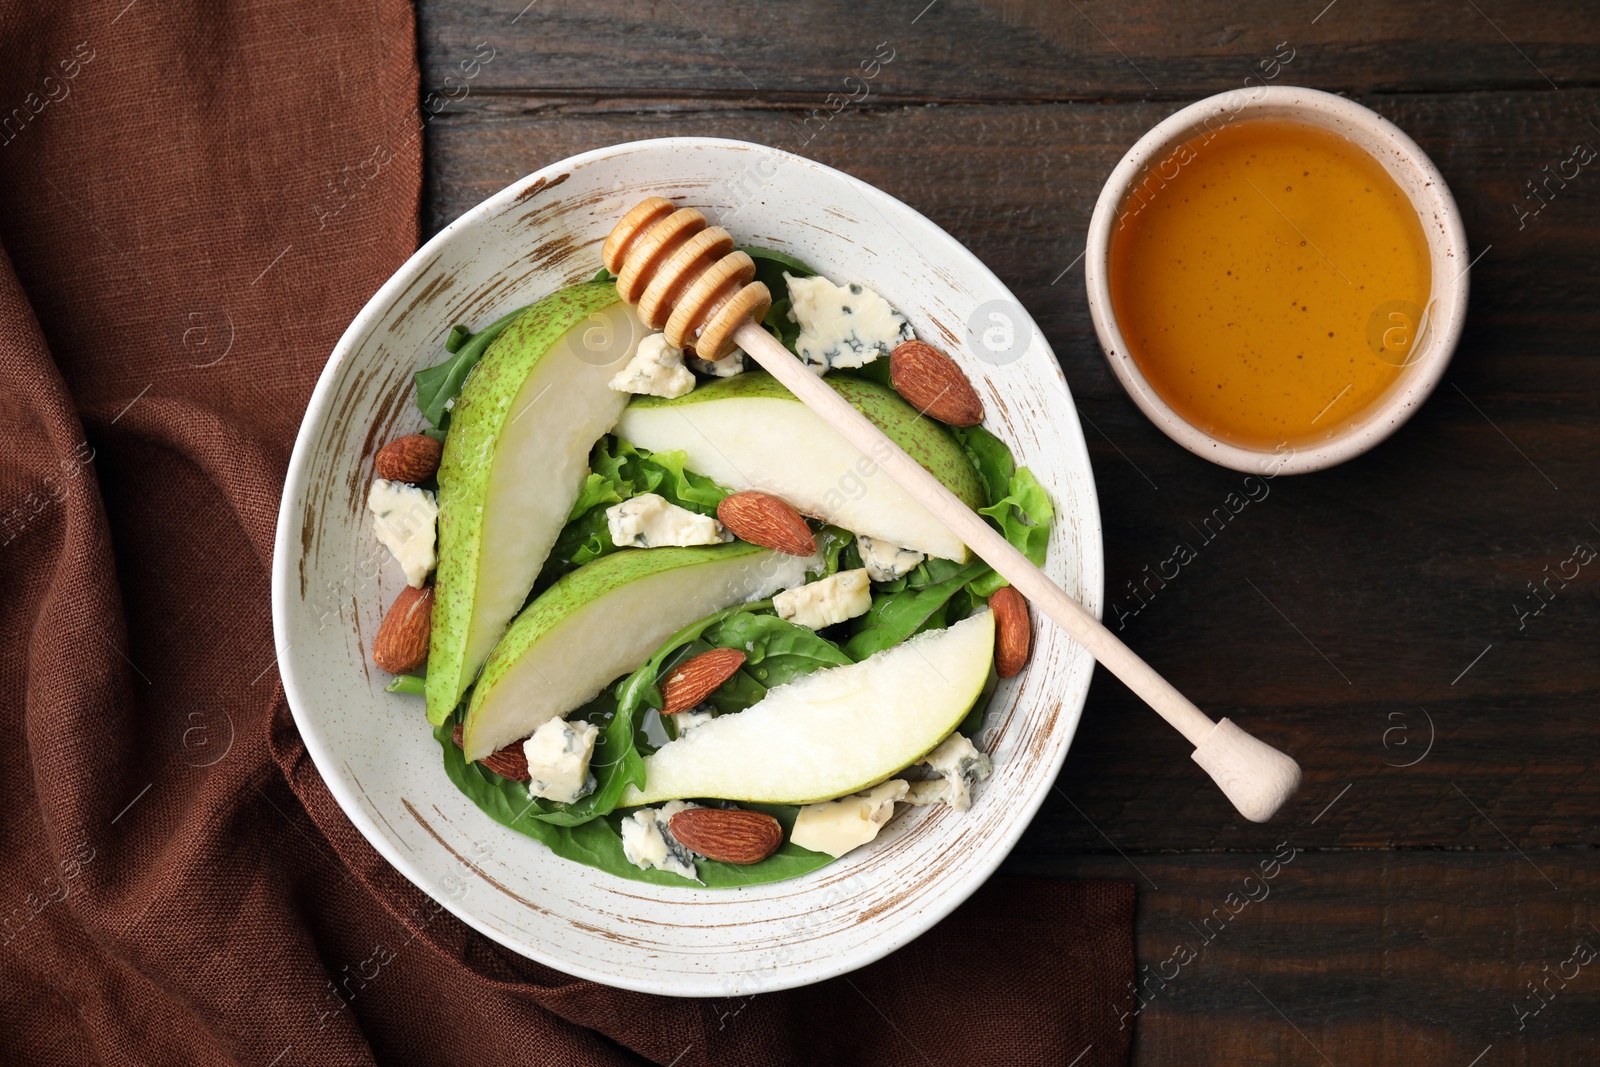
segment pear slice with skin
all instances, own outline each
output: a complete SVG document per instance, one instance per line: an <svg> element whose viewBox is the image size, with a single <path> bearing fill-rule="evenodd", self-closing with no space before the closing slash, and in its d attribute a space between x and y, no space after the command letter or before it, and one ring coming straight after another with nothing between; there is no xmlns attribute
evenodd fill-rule
<svg viewBox="0 0 1600 1067"><path fill-rule="evenodd" d="M735 541L717 546L621 550L573 570L541 595L518 616L485 664L466 714L463 735L464 758L475 761L527 735L551 718L564 716L596 696L603 687L642 664L670 636L692 622L735 604L760 599L804 581L806 568L817 559L791 556Z"/></svg>
<svg viewBox="0 0 1600 1067"><path fill-rule="evenodd" d="M521 608L589 473L587 459L595 441L614 426L629 397L608 387L609 379L631 358L639 340L648 333L609 283L592 283L564 289L536 303L504 330L469 376L454 407L439 472L439 558L425 693L429 721L437 726L451 713L510 621Z"/></svg>
<svg viewBox="0 0 1600 1067"><path fill-rule="evenodd" d="M764 699L741 712L719 716L645 758L646 783L643 788L630 787L619 804L624 807L688 798L713 798L762 803L807 804L858 792L885 780L923 757L951 733L979 696L989 672L994 643L994 616L986 609L947 628L924 633L857 663L819 670L771 690Z"/></svg>
<svg viewBox="0 0 1600 1067"><path fill-rule="evenodd" d="M734 490L757 490L781 497L803 512L880 541L962 563L969 557L963 543L907 492L880 471L873 459L856 449L768 374L753 372L704 384L676 400L635 397L617 425L615 433L634 444L652 450L681 450L688 455L688 467ZM981 481L960 447L941 425L924 416L888 388L863 379L828 376L823 379L974 510L986 504Z"/></svg>

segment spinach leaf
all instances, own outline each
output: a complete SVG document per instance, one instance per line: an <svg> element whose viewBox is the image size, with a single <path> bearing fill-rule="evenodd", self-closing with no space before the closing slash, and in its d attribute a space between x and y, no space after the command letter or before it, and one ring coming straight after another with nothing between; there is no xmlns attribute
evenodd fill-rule
<svg viewBox="0 0 1600 1067"><path fill-rule="evenodd" d="M800 277L814 276L817 272L806 264L794 257L776 250L750 246L738 249L751 257L756 267L756 279L767 285L775 300L787 297L787 284L783 276L785 272Z"/></svg>
<svg viewBox="0 0 1600 1067"><path fill-rule="evenodd" d="M1054 513L1046 492L1026 467L1018 467L1011 478L1007 495L990 506L979 509L979 513L992 519L1010 543L1021 551L1036 565L1042 566L1045 561L1051 523ZM975 594L987 597L1007 582L995 572L972 583Z"/></svg>
<svg viewBox="0 0 1600 1067"><path fill-rule="evenodd" d="M822 668L849 664L853 661L834 644L807 628L771 615L746 613L732 615L705 633L705 638L712 646L741 649L747 654L742 670L767 689L787 683L795 678Z"/></svg>
<svg viewBox="0 0 1600 1067"><path fill-rule="evenodd" d="M736 613L770 607L770 601L758 601L719 611L685 627L668 639L647 662L616 685L613 695L604 693L577 715L593 721L595 707L614 700L614 705L605 721L590 764L598 783L595 791L571 805L538 800L532 801L533 818L560 825L578 825L615 810L628 785L642 786L645 782L643 759L636 746L635 718L646 707L660 707L662 699L657 678L667 660L682 647L698 639L705 630Z"/></svg>
<svg viewBox="0 0 1600 1067"><path fill-rule="evenodd" d="M453 783L491 818L546 845L555 855L603 870L618 877L659 885L680 886L691 884L679 876L654 869L642 870L625 859L619 830L621 815L613 814L576 825L560 825L532 817L526 785L505 779L476 763L467 764L451 736L456 720L451 718L434 731L441 746L445 771ZM831 863L831 856L806 850L787 842L771 856L757 864L740 866L705 860L696 861L701 880L709 888L731 888L783 880L805 874ZM743 805L773 815L784 827L786 839L798 809L790 806Z"/></svg>
<svg viewBox="0 0 1600 1067"><path fill-rule="evenodd" d="M796 353L796 346L800 330L798 322L791 320L789 316L792 306L791 300L786 296L780 299L775 299L762 321L762 325L771 333L792 353Z"/></svg>
<svg viewBox="0 0 1600 1067"><path fill-rule="evenodd" d="M946 427L966 454L984 484L988 501L992 506L1007 495L1015 464L1011 451L1000 439L980 426L970 427Z"/></svg>
<svg viewBox="0 0 1600 1067"><path fill-rule="evenodd" d="M798 277L813 277L817 272L802 262L782 252L756 247L747 247L740 249L750 255L756 265L756 280L766 284L772 296L772 304L763 320L763 326L793 353L800 330L799 324L790 320L789 315L792 306L785 272Z"/></svg>
<svg viewBox="0 0 1600 1067"><path fill-rule="evenodd" d="M842 569L853 569L862 566L859 560L859 553L854 551L854 535L840 527L832 525L826 525L816 533L816 540L823 563L822 577L829 576ZM855 562L849 563L852 558Z"/></svg>
<svg viewBox="0 0 1600 1067"><path fill-rule="evenodd" d="M980 560L956 568L949 576L918 589L909 587L899 592L876 596L868 613L858 620L854 633L844 646L844 651L854 660L859 661L900 643L926 627L930 620L935 620L949 599L970 582L990 569ZM927 561L945 563L950 561Z"/></svg>
<svg viewBox="0 0 1600 1067"><path fill-rule="evenodd" d="M448 421L448 403L458 397L469 373L491 344L508 325L525 311L524 306L495 321L476 334L472 334L459 324L453 327L445 347L452 357L437 365L418 372L414 375L417 393L417 406L437 431L446 430Z"/></svg>
<svg viewBox="0 0 1600 1067"><path fill-rule="evenodd" d="M631 715L639 708L648 706L659 707L663 703L657 679L668 660L682 647L701 638L710 629L737 615L771 609L771 600L760 600L734 606L711 614L689 625L670 637L645 664L618 684L616 691L619 711Z"/></svg>
<svg viewBox="0 0 1600 1067"><path fill-rule="evenodd" d="M562 576L582 565L617 550L610 535L606 511L610 505L602 503L594 506L578 518L569 522L560 532L537 578L531 598L541 593Z"/></svg>
<svg viewBox="0 0 1600 1067"><path fill-rule="evenodd" d="M878 355L862 366L846 370L830 371L830 374L846 374L856 376L892 389L891 361L889 357Z"/></svg>

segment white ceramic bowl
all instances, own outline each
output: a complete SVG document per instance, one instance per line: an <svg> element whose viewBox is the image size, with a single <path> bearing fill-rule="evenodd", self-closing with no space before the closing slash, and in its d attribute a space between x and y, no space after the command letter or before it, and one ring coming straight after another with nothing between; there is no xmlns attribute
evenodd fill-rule
<svg viewBox="0 0 1600 1067"><path fill-rule="evenodd" d="M389 862L463 921L511 949L574 975L651 993L702 996L750 994L818 981L870 963L910 941L948 914L993 872L1025 829L1060 769L1086 697L1093 660L1053 626L1042 627L1028 671L1001 686L978 742L994 757L995 771L968 814L926 807L905 812L874 843L805 878L737 890L670 888L626 880L553 856L545 847L490 820L447 780L419 698L385 693L388 677L369 662L370 640L404 578L375 539L363 504L377 448L422 425L410 382L414 370L438 361L452 323L478 325L596 273L602 240L624 209L654 193L700 207L744 241L790 252L835 278L865 281L906 314L919 334L960 360L986 402L990 425L1050 489L1058 511L1047 570L1098 614L1102 597L1101 531L1090 465L1070 396L1049 346L1004 286L953 238L904 204L836 170L762 146L701 138L671 138L620 145L575 156L530 175L471 210L424 246L374 296L339 341L313 395L292 456L279 519L273 578L274 624L286 694L307 749L349 818ZM989 346L970 350L964 339L970 320Z"/></svg>
<svg viewBox="0 0 1600 1067"><path fill-rule="evenodd" d="M1192 452L1228 468L1254 473L1304 473L1339 464L1373 447L1401 426L1431 393L1448 365L1465 321L1469 283L1467 239L1457 206L1440 173L1416 143L1382 116L1347 99L1317 90L1292 86L1259 86L1229 91L1188 105L1151 129L1124 156L1103 187L1092 216L1086 242L1085 277L1092 320L1111 367L1136 404L1167 435ZM1414 343L1405 355L1405 368L1392 389L1355 422L1314 445L1298 444L1284 452L1248 449L1215 438L1182 418L1150 386L1132 357L1116 321L1109 290L1108 260L1115 223L1129 192L1184 142L1220 124L1255 119L1293 120L1328 129L1362 147L1385 168L1414 204L1429 244L1432 273L1430 301Z"/></svg>

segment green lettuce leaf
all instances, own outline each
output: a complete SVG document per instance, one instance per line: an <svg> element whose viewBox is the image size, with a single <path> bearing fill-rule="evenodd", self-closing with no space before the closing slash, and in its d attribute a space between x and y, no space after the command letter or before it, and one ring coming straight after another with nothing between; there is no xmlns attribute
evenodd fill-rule
<svg viewBox="0 0 1600 1067"><path fill-rule="evenodd" d="M990 506L978 510L994 521L1009 542L1039 567L1045 563L1051 523L1054 513L1048 495L1026 467L1018 467L1010 479L1007 495ZM1007 582L995 572L973 582L973 592L986 598Z"/></svg>
<svg viewBox="0 0 1600 1067"><path fill-rule="evenodd" d="M615 551L605 513L610 506L644 493L656 493L674 504L698 513L715 516L717 506L729 492L708 478L686 469L686 456L682 451L650 452L608 434L595 445L590 457L590 472L534 586L536 596L564 574L584 564Z"/></svg>
<svg viewBox="0 0 1600 1067"><path fill-rule="evenodd" d="M1014 456L1002 440L980 426L970 427L950 426L948 430L962 448L984 484L988 501L992 505L1006 497L1015 467Z"/></svg>

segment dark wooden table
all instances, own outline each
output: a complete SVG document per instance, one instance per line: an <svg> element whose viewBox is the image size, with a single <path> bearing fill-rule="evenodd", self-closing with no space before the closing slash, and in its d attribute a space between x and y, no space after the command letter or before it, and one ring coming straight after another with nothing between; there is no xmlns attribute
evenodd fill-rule
<svg viewBox="0 0 1600 1067"><path fill-rule="evenodd" d="M1600 377L1600 6L1571 3L1214 0L1191 4L958 0L765 4L427 0L419 5L424 89L443 110L427 124L427 233L524 173L581 150L654 135L693 134L793 143L797 125L881 46L893 52L863 100L813 128L805 153L875 184L935 219L994 269L1036 317L1061 361L1086 426L1104 513L1108 603L1136 607L1126 585L1167 556L1242 477L1189 455L1146 422L1113 378L1092 334L1078 258L1097 191L1121 154L1151 125L1189 101L1263 78L1344 93L1395 121L1430 153L1459 199L1476 260L1468 326L1448 375L1421 413L1377 451L1329 472L1277 480L1126 623L1125 638L1206 710L1232 717L1302 761L1306 784L1288 809L1267 827L1238 819L1188 758L1183 742L1102 671L1057 789L1006 867L1016 873L1133 879L1139 886L1140 993L1105 1005L1135 1028L1136 1064L1438 1064L1459 1067L1600 1062L1600 647L1600 559L1531 593L1585 544L1600 549L1596 488ZM1577 152L1593 160L1538 201L1528 191Z"/></svg>

